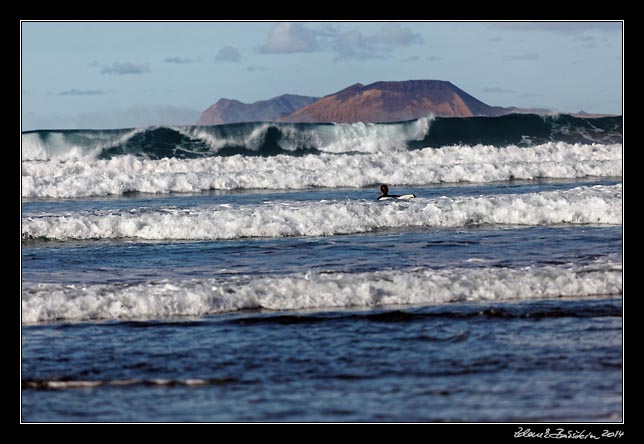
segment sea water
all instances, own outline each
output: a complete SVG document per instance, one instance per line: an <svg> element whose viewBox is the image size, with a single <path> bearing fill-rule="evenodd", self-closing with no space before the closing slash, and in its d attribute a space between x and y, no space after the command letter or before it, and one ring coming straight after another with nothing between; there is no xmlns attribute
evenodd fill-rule
<svg viewBox="0 0 644 444"><path fill-rule="evenodd" d="M433 146L431 119L394 125L296 126L280 128L281 136L272 141L271 125L147 129L94 132L32 132L23 134L22 227L22 420L26 422L193 422L401 422L622 421L622 248L623 201L621 142L612 122L566 118L562 119L577 137L552 130L547 140L484 140L482 144ZM417 194L413 200L376 202L379 183L388 183L392 192ZM556 129L561 119L544 120Z"/></svg>

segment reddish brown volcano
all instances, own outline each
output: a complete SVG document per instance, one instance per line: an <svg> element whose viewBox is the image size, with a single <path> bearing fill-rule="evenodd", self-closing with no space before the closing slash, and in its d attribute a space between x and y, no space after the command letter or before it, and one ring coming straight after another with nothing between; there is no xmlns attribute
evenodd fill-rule
<svg viewBox="0 0 644 444"><path fill-rule="evenodd" d="M291 122L336 122L341 123L364 122L385 122L411 120L431 114L447 117L494 116L507 113L502 108L489 106L468 94L447 81L431 80L411 80L405 81L378 82L368 85L356 84L334 94L326 96L281 118L280 121Z"/></svg>

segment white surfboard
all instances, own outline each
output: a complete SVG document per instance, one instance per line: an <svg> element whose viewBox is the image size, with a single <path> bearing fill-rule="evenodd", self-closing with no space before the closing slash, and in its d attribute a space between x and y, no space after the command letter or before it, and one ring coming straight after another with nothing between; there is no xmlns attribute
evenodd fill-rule
<svg viewBox="0 0 644 444"><path fill-rule="evenodd" d="M416 197L415 194L404 194L406 195L401 195L397 197L390 196L382 197L378 198L379 201L390 200L408 200Z"/></svg>

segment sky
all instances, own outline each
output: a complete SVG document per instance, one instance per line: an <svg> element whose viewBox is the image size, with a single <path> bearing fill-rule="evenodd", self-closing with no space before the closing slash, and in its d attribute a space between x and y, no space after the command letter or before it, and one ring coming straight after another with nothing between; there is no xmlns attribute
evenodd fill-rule
<svg viewBox="0 0 644 444"><path fill-rule="evenodd" d="M489 105L546 108L561 112L622 113L623 51L623 24L619 22L23 22L21 26L22 131L38 129L107 128L128 128L155 125L193 125L204 110L223 97L249 103L287 93L311 96L329 95L356 83L421 79L446 80Z"/></svg>

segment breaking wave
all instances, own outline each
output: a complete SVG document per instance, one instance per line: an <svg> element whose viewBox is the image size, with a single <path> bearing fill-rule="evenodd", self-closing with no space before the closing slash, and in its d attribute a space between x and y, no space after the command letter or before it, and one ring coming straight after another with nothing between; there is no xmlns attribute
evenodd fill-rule
<svg viewBox="0 0 644 444"><path fill-rule="evenodd" d="M45 161L28 161L22 163L22 196L26 198L73 198L93 196L119 195L135 192L155 193L198 192L206 190L259 189L304 189L312 187L365 187L380 183L399 185L426 185L444 182L489 182L519 179L552 178L617 177L622 176L622 146L617 144L609 145L572 145L562 142L551 142L529 148L515 146L497 147L485 145L471 146L451 146L438 149L430 148L392 153L328 154L297 156L221 156L190 159L169 158L152 160L133 155L118 156L107 159L53 159Z"/></svg>
<svg viewBox="0 0 644 444"><path fill-rule="evenodd" d="M322 152L333 153L379 153L431 147L435 148L453 145L532 146L549 142L564 142L570 144L622 144L622 116L598 118L578 118L567 115L543 116L528 114L513 114L499 117L443 118L424 117L409 122L336 124L330 123L243 123L212 126L175 126L109 130L47 130L29 131L22 134L22 160L69 159L83 157L107 159L124 155L134 155L149 159L174 158L193 158L239 154L269 156L287 153L293 155Z"/></svg>
<svg viewBox="0 0 644 444"><path fill-rule="evenodd" d="M234 205L228 204L182 208L171 207L153 208L134 208L127 210L91 210L75 213L30 215L22 219L22 239L47 239L64 241L78 239L206 240L300 236L321 236L370 232L384 228L423 227L451 227L481 225L622 224L622 184L608 186L577 187L572 189L533 193L429 198L419 198L407 201L376 202L363 200L303 201L282 201L248 205Z"/></svg>
<svg viewBox="0 0 644 444"><path fill-rule="evenodd" d="M29 323L75 320L160 319L179 316L197 316L250 309L287 310L321 310L415 304L438 304L454 302L520 300L562 297L566 296L585 297L600 295L618 295L622 293L622 262L604 258L585 265L538 266L515 268L476 268L424 269L354 273L306 273L275 277L257 276L224 280L208 279L178 281L164 280L133 284L119 283L87 285L64 285L52 283L24 284L22 292L22 322Z"/></svg>

